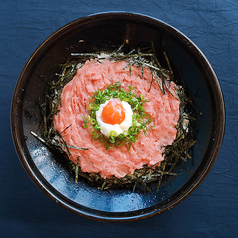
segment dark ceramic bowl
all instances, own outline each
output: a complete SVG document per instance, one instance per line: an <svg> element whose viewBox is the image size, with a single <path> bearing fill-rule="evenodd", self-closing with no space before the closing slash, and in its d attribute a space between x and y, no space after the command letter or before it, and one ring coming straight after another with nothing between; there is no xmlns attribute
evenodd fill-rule
<svg viewBox="0 0 238 238"><path fill-rule="evenodd" d="M138 220L162 213L176 205L193 192L208 174L218 155L222 142L224 131L225 117L223 96L218 80L210 64L203 54L189 39L176 29L156 19L146 16L127 13L104 13L79 19L63 27L43 42L29 59L21 73L16 86L12 101L11 118L12 133L16 149L22 164L28 174L37 186L49 197L63 207L73 212L90 218L108 221L119 221ZM58 71L59 64L64 63L72 52L92 52L100 50L110 50L120 46L125 39L129 39L129 43L132 47L153 41L158 55L165 50L175 71L180 84L184 86L190 97L194 99L199 112L197 120L196 137L197 141L193 150L193 159L185 165L192 173L182 170L182 176L176 176L162 183L158 193L155 188L152 192L133 192L127 189L122 190L118 189L107 192L88 185L85 181L75 184L74 175L58 162L56 156L44 145L31 135L31 131L36 131L42 120L38 106L36 102L38 97L42 96L46 86L41 77L49 78Z"/></svg>

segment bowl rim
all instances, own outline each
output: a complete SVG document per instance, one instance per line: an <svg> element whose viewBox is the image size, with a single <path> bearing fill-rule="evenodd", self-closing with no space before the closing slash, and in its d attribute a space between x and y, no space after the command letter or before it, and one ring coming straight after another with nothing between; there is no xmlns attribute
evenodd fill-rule
<svg viewBox="0 0 238 238"><path fill-rule="evenodd" d="M224 99L221 87L217 77L211 65L206 57L196 45L196 44L181 32L169 24L154 17L137 13L132 13L121 11L112 11L108 12L104 12L96 13L74 20L60 28L43 41L36 49L25 64L20 74L16 83L12 98L11 107L11 132L15 148L22 165L29 176L41 191L59 205L76 214L96 220L102 221L119 222L140 220L160 214L170 209L181 202L186 198L202 183L214 164L218 156L224 136L225 130L225 106ZM154 210L148 213L141 213L136 215L132 215L132 212L121 212L129 214L126 216L121 216L117 217L115 216L93 215L89 212L80 211L75 207L60 198L46 187L43 181L35 175L33 170L27 160L26 155L19 139L20 133L17 121L17 117L15 113L15 109L17 105L17 99L18 101L17 92L19 91L23 76L29 65L42 47L44 47L51 39L67 29L73 26L73 25L89 21L95 21L106 17L114 17L121 18L125 17L130 18L140 18L141 21L146 22L152 22L161 26L171 33L190 46L196 54L197 58L209 71L215 84L214 86L216 90L217 102L219 107L218 120L216 127L217 132L214 140L216 144L216 147L213 152L208 164L201 175L197 178L195 183L187 189L185 193L168 206L160 210Z"/></svg>

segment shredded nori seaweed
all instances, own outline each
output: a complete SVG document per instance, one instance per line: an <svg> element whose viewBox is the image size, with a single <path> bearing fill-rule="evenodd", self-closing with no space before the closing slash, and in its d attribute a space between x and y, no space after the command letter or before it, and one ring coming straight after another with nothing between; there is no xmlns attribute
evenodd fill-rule
<svg viewBox="0 0 238 238"><path fill-rule="evenodd" d="M74 76L79 68L88 60L97 58L99 62L105 59L117 61L123 60L128 62L125 68L129 68L129 75L131 72L131 67L134 65L141 68L143 78L143 68L146 67L150 69L152 74L151 86L154 79L163 93L167 92L173 94L167 89L166 82L174 81L174 76L167 54L163 52L167 65L168 69L163 68L156 56L153 44L149 47L132 49L128 53L122 52L125 43L113 52L105 52L105 54L95 53L71 53L72 58L68 59L66 63L62 65L62 72L55 75L55 80L47 81L48 85L44 97L39 99L39 103L43 120L42 125L37 133L33 132L31 134L53 150L62 154L68 162L71 169L75 174L75 182L79 182L79 177L84 178L100 189L107 190L114 188L130 187L134 191L140 187L148 191L152 190L147 184L157 180L157 190L159 190L162 180L169 176L179 176L182 174L176 172L180 166L190 173L183 164L193 157L189 154L192 146L197 142L194 138L194 125L195 119L193 115L196 109L191 100L186 95L182 87L178 86L175 97L181 101L180 108L180 117L177 126L177 133L176 138L172 144L165 147L163 154L165 159L158 165L150 166L144 165L143 168L135 170L134 174L128 174L122 178L117 178L114 176L105 179L101 177L99 173L87 173L82 171L78 164L74 164L70 159L70 150L71 146L66 143L61 135L64 132L59 132L54 128L53 119L58 110L58 105L61 104L61 95L63 88ZM80 150L86 150L89 148L79 148L73 147ZM70 127L69 125L64 131Z"/></svg>

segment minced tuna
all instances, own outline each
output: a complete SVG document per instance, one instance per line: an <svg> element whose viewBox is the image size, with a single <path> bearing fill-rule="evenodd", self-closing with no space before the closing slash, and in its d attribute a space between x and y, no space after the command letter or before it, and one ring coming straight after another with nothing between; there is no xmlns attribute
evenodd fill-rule
<svg viewBox="0 0 238 238"><path fill-rule="evenodd" d="M98 173L104 178L108 178L112 176L120 178L141 168L145 165L149 166L160 163L164 159L162 154L166 145L171 145L176 137L177 130L176 125L179 119L179 113L180 101L170 94L175 94L176 85L172 82L166 85L171 93L166 92L162 93L157 83L153 80L151 90L149 90L152 79L151 71L144 68L144 77L142 77L142 72L140 67L133 66L129 76L129 69L124 69L128 62L122 61L117 62L105 60L101 63L96 60L87 61L82 67L77 70L77 74L74 77L63 89L61 97L61 105L60 110L54 118L54 128L63 134L61 135L68 145L76 147L84 147L90 150L80 150L73 148L69 148L71 154L69 157L75 164L79 157L79 165L83 172ZM122 88L128 91L130 85L137 89L137 95L141 94L150 101L144 104L145 112L150 115L152 119L152 128L147 128L148 136L141 132L137 141L133 143L129 151L127 145L115 148L106 149L104 144L97 140L93 140L91 133L89 128L84 128L83 116L87 117L89 113L88 105L96 90L102 90L120 80Z"/></svg>

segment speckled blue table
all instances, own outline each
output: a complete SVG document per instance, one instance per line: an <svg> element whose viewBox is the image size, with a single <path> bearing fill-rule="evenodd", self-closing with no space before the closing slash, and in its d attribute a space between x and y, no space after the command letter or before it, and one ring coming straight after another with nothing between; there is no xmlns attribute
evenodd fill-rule
<svg viewBox="0 0 238 238"><path fill-rule="evenodd" d="M116 1L104 0L94 1L89 0L67 1L57 0L48 1L28 0L22 1L16 0L0 1L0 123L0 149L1 153L0 160L0 237L114 237L191 237L195 238L206 237L236 237L238 233L238 185L238 162L237 158L238 150L237 142L238 88L238 2L234 0L190 0L176 1L160 0ZM226 131L222 148L214 166L209 174L197 190L180 204L169 211L157 216L142 221L126 223L104 223L95 221L78 216L64 209L45 196L32 182L21 165L13 145L10 127L10 107L13 90L18 77L26 61L37 47L51 34L64 25L78 18L91 14L106 11L125 11L145 14L160 19L180 30L192 40L204 53L213 67L221 84L226 104Z"/></svg>

